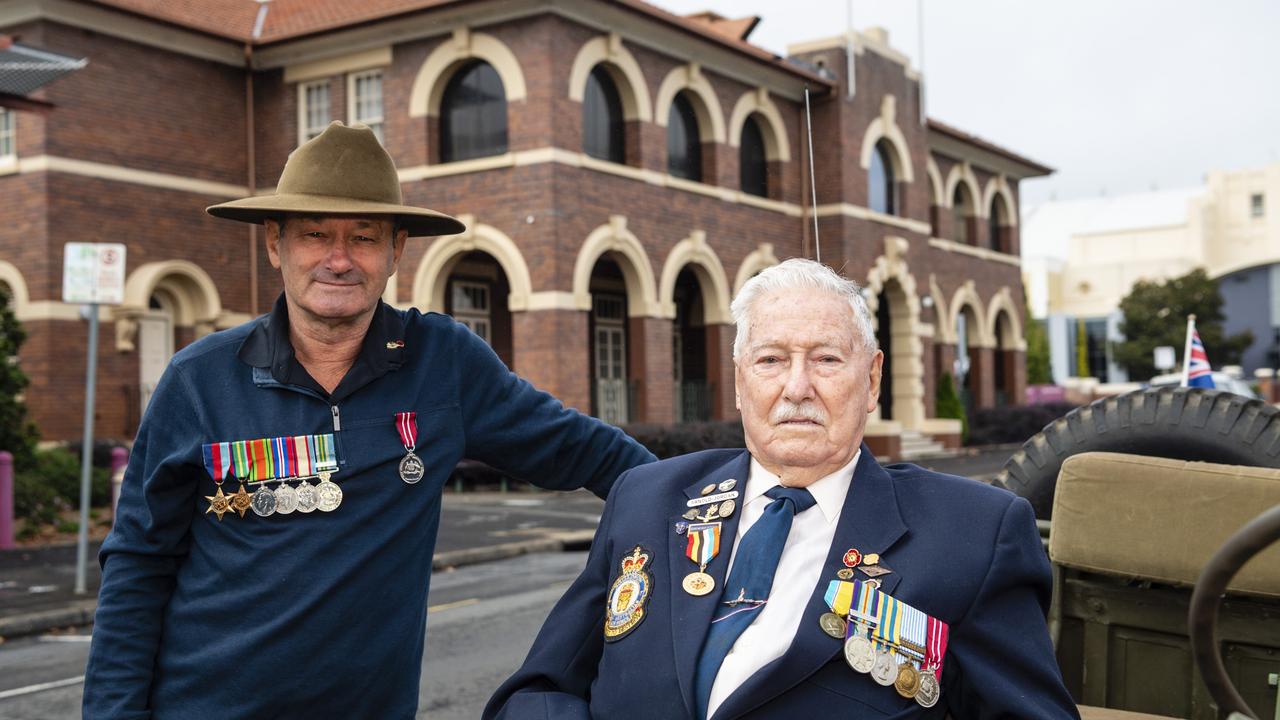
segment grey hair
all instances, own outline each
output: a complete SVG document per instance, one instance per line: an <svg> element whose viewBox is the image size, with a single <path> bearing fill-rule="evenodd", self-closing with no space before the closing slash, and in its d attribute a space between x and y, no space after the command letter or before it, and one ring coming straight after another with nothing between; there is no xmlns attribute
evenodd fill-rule
<svg viewBox="0 0 1280 720"><path fill-rule="evenodd" d="M796 289L826 291L845 299L852 309L854 327L861 340L862 349L873 354L878 348L870 313L860 287L856 282L842 277L826 265L804 258L792 258L761 272L747 281L731 304L730 310L736 326L736 334L733 346L733 357L735 361L740 358L747 345L751 313L756 302L763 296L775 291Z"/></svg>

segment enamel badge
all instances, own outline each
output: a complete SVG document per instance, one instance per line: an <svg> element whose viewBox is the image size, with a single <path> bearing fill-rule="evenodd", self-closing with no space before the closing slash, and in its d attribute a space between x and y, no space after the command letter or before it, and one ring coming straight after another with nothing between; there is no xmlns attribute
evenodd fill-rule
<svg viewBox="0 0 1280 720"><path fill-rule="evenodd" d="M638 626L645 617L646 606L652 590L652 578L646 567L652 555L638 544L620 563L621 573L613 584L608 595L604 630L605 642L612 642L622 639Z"/></svg>

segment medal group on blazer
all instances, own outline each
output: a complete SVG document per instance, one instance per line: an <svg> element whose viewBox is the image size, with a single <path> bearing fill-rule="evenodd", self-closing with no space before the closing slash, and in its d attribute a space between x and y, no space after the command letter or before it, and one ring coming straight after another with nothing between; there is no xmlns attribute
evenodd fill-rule
<svg viewBox="0 0 1280 720"><path fill-rule="evenodd" d="M854 671L868 675L881 686L893 686L901 697L913 699L922 707L934 707L940 698L943 661L947 647L949 625L881 591L881 577L893 572L877 553L863 553L851 547L842 555L842 566L827 587L824 599L831 610L818 617L822 632L842 642L845 660ZM675 532L686 537L685 555L696 567L683 578L682 589L695 598L712 594L717 582L705 569L720 552L722 521L732 517L739 495L735 478L703 486L699 497L689 500L683 518L675 523ZM645 617L645 606L652 593L653 578L646 568L653 554L637 544L620 560L620 573L608 593L604 632L606 642L617 641L631 632ZM724 602L729 605L765 602L740 596ZM857 572L867 577L856 579Z"/></svg>
<svg viewBox="0 0 1280 720"><path fill-rule="evenodd" d="M330 433L210 443L202 446L204 464L216 486L215 495L203 497L210 503L204 514L213 513L220 522L228 511L243 518L249 510L262 517L319 511L332 512L343 503L343 491L332 478L339 468L334 436ZM425 476L425 466L415 452L417 437L416 412L395 413L395 426L407 453L399 464L399 475L406 484L415 484ZM225 494L222 485L230 473L239 483L239 489L234 494ZM257 486L253 493L246 491L249 486Z"/></svg>

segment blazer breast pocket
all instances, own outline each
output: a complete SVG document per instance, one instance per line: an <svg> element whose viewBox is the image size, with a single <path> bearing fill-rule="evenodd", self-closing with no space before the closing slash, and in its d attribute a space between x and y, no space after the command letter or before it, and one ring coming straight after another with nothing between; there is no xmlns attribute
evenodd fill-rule
<svg viewBox="0 0 1280 720"><path fill-rule="evenodd" d="M883 716L896 716L909 709L922 710L913 699L903 697L891 686L881 686L868 676L855 671L838 656L804 681L812 685L849 700L848 706L864 712L869 709L877 711Z"/></svg>

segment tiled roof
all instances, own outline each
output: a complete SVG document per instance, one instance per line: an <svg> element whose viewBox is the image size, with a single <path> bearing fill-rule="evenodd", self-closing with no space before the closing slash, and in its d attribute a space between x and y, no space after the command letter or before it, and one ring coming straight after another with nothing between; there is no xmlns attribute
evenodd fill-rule
<svg viewBox="0 0 1280 720"><path fill-rule="evenodd" d="M705 11L684 16L687 20L707 25L711 30L736 41L745 41L761 19L759 16L749 16L737 19L727 18L711 11Z"/></svg>
<svg viewBox="0 0 1280 720"><path fill-rule="evenodd" d="M400 15L451 5L458 5L475 0L291 0L268 0L266 17L258 36L254 38L254 27L262 4L257 0L80 0L88 3L109 7L222 38L261 45L338 29ZM821 86L830 86L831 82L744 40L759 18L706 20L678 16L642 0L600 0L606 4L611 4L667 24L801 76Z"/></svg>

